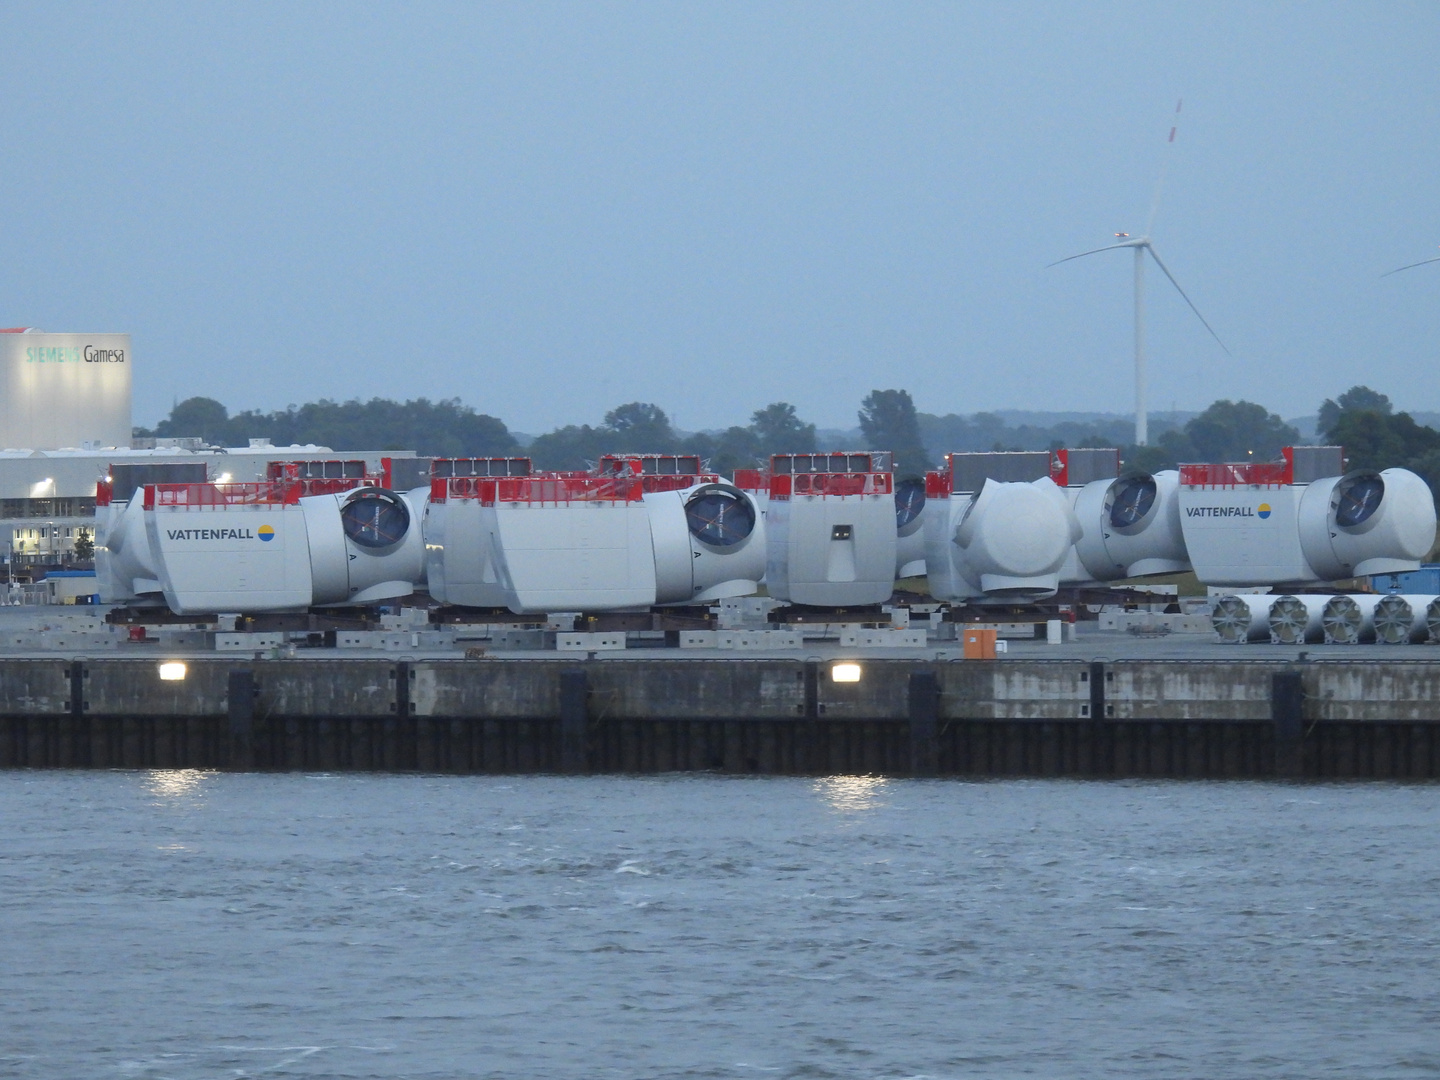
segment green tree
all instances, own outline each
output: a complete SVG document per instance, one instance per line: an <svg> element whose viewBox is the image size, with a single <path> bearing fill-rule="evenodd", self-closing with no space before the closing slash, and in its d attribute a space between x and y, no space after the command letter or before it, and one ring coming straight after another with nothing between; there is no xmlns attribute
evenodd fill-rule
<svg viewBox="0 0 1440 1080"><path fill-rule="evenodd" d="M894 451L896 475L906 477L921 476L930 465L922 438L915 408L908 390L872 390L863 401L858 416L862 432L870 449Z"/></svg>
<svg viewBox="0 0 1440 1080"><path fill-rule="evenodd" d="M674 449L677 439L668 417L660 407L649 403L633 402L616 407L605 415L603 429L609 436L610 452L647 453L665 453Z"/></svg>
<svg viewBox="0 0 1440 1080"><path fill-rule="evenodd" d="M94 554L94 541L90 532L82 528L77 531L73 545L74 555L79 562L89 562L93 560Z"/></svg>
<svg viewBox="0 0 1440 1080"><path fill-rule="evenodd" d="M1326 399L1318 411L1317 431L1329 440L1329 433L1339 419L1342 413L1347 410L1376 412L1388 416L1393 412L1392 403L1387 396L1362 385L1356 385L1340 395L1337 399Z"/></svg>
<svg viewBox="0 0 1440 1080"><path fill-rule="evenodd" d="M797 416L795 406L782 402L775 402L753 413L749 427L760 454L767 456L778 453L802 453L813 452L816 448L816 425L802 422Z"/></svg>
<svg viewBox="0 0 1440 1080"><path fill-rule="evenodd" d="M169 417L156 424L155 435L160 437L181 438L199 437L212 444L229 445L229 416L227 407L218 401L207 397L193 397L174 405Z"/></svg>
<svg viewBox="0 0 1440 1080"><path fill-rule="evenodd" d="M1263 461L1278 458L1282 447L1300 442L1299 432L1277 415L1254 403L1243 401L1218 400L1185 425L1185 433L1198 461L1211 462Z"/></svg>

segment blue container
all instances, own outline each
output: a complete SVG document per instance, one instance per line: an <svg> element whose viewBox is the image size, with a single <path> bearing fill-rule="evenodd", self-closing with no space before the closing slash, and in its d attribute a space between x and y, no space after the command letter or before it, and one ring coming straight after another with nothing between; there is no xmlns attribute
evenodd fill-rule
<svg viewBox="0 0 1440 1080"><path fill-rule="evenodd" d="M1440 564L1424 564L1419 570L1400 573L1373 575L1371 579L1372 588L1378 593L1398 593L1412 595L1429 595L1440 596Z"/></svg>

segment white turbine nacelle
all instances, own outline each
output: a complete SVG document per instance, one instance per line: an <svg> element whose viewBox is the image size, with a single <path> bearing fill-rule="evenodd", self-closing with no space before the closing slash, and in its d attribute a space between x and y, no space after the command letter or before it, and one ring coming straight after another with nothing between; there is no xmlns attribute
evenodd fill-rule
<svg viewBox="0 0 1440 1080"><path fill-rule="evenodd" d="M603 458L597 475L549 474L488 478L438 474L432 486L426 525L427 564L432 596L448 604L509 609L518 612L617 610L700 602L755 592L764 569L764 535L757 501L737 487L698 473L697 459L664 455Z"/></svg>
<svg viewBox="0 0 1440 1080"><path fill-rule="evenodd" d="M1179 502L1179 472L1170 469L1153 474L1136 474L1089 483L1079 490L1074 503L1074 511L1084 533L1075 545L1080 570L1087 580L1105 581L1190 570L1182 529Z"/></svg>
<svg viewBox="0 0 1440 1080"><path fill-rule="evenodd" d="M1317 476L1327 462L1339 463L1339 448L1286 448L1284 464L1188 465L1181 468L1179 501L1185 545L1198 579L1208 585L1264 585L1284 583L1315 583L1363 575L1414 570L1434 543L1436 520L1433 498L1424 480L1407 470L1358 471L1343 475Z"/></svg>
<svg viewBox="0 0 1440 1080"><path fill-rule="evenodd" d="M879 604L893 596L898 545L891 453L887 452L786 454L772 456L765 537L767 553L765 578L770 596L789 603L831 607L852 607Z"/></svg>
<svg viewBox="0 0 1440 1080"><path fill-rule="evenodd" d="M289 480L240 484L161 484L145 486L143 512L145 533L165 602L177 615L210 612L261 613L376 602L411 594L424 573L424 548L421 529L425 490L404 494L369 486L303 497L304 483Z"/></svg>
<svg viewBox="0 0 1440 1080"><path fill-rule="evenodd" d="M1059 585L1061 568L1082 531L1065 492L1047 477L1029 482L1008 482L986 479L979 493L947 495L940 492L928 503L926 557L931 593L937 599L1037 600L1053 596Z"/></svg>

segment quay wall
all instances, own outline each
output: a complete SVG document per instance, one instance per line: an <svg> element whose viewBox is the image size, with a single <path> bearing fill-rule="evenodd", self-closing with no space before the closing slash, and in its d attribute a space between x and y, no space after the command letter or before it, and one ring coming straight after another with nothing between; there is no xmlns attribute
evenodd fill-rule
<svg viewBox="0 0 1440 1080"><path fill-rule="evenodd" d="M189 660L183 681L163 681L156 661L135 659L0 659L0 767L364 770L466 773L719 771L732 773L963 776L1434 778L1440 775L1440 662L1347 660L1304 663L1264 661L864 661L858 683L834 682L827 663L794 659L517 660L213 659Z"/></svg>

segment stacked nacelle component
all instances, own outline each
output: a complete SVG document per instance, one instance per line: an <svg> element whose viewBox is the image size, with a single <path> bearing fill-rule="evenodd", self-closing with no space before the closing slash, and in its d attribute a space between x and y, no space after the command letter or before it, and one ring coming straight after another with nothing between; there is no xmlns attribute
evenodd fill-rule
<svg viewBox="0 0 1440 1080"><path fill-rule="evenodd" d="M887 452L851 452L847 453L773 455L771 462L766 529L766 582L771 597L791 603L832 607L868 606L884 602L893 595L897 561L898 538L891 455Z"/></svg>
<svg viewBox="0 0 1440 1080"><path fill-rule="evenodd" d="M748 494L699 471L699 460L678 455L634 455L603 458L596 475L556 474L479 478L438 475L432 484L427 531L429 572L432 595L446 603L524 612L612 610L698 602L754 592L765 565L758 509Z"/></svg>
<svg viewBox="0 0 1440 1080"><path fill-rule="evenodd" d="M1039 600L1054 595L1060 582L1060 573L1082 531L1066 492L1050 477L1051 455L1042 452L1005 454L950 454L944 471L927 475L926 562L931 594L941 600Z"/></svg>
<svg viewBox="0 0 1440 1080"><path fill-rule="evenodd" d="M1286 448L1284 463L1245 465L1186 465L1181 468L1179 501L1186 548L1199 580L1208 584L1253 585L1292 582L1320 582L1355 576L1415 569L1434 542L1436 518L1432 495L1422 479L1405 469L1369 470L1319 477L1296 477L1296 454L1331 450L1338 462L1339 448Z"/></svg>
<svg viewBox="0 0 1440 1080"><path fill-rule="evenodd" d="M97 482L95 556L98 592L103 602L158 606L164 603L157 562L145 528L143 487L152 483L204 483L208 474L204 463L140 463L136 464L111 464L109 475Z"/></svg>
<svg viewBox="0 0 1440 1080"><path fill-rule="evenodd" d="M151 484L144 489L144 523L165 600L175 613L228 612L246 613L303 610L310 607L372 603L410 594L423 578L424 548L420 527L424 491L407 494L364 485L347 492L301 497L299 486L286 482L236 484Z"/></svg>

